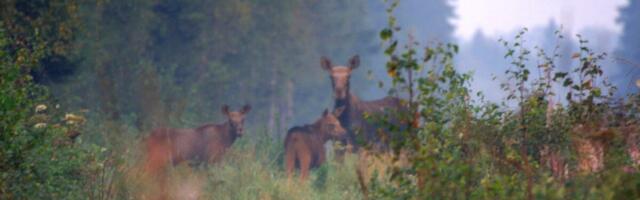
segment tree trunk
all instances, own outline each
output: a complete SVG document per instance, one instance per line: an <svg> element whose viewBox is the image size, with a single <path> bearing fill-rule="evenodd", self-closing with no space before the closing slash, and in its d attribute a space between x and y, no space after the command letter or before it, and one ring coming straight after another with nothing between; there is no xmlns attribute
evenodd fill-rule
<svg viewBox="0 0 640 200"><path fill-rule="evenodd" d="M274 68L272 68L272 77L269 84L270 90L270 94L269 92L270 98L269 116L268 125L268 130L269 134L275 137L276 136L275 132L277 115L277 109L278 105L277 100L277 94L276 96L277 90L276 85L278 79L277 74L277 70L274 66Z"/></svg>

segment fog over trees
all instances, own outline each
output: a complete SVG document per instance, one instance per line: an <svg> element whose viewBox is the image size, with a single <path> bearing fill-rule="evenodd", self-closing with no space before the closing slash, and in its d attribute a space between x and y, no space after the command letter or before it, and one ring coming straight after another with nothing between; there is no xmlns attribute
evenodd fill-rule
<svg viewBox="0 0 640 200"><path fill-rule="evenodd" d="M4 0L0 2L0 199L277 199L632 199L640 197L640 103L640 0L631 0L619 10L620 31L595 24L579 30L550 18L545 25L515 27L506 32L489 34L480 27L471 38L456 38L457 0L144 0ZM300 182L292 182L284 170L295 171L296 163L310 164L310 175ZM348 88L352 95L335 95L342 88ZM291 133L288 143L296 147L285 150L285 136Z"/></svg>

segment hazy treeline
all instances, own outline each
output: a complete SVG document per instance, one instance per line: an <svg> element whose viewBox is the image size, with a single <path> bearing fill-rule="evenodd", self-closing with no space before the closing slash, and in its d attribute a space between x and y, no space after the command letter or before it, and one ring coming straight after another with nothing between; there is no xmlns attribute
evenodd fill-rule
<svg viewBox="0 0 640 200"><path fill-rule="evenodd" d="M256 1L96 1L71 1L63 3L29 1L16 3L15 9L20 9L20 5L28 6L31 12L48 12L55 5L60 7L53 11L68 14L66 18L55 13L45 17L60 18L64 23L57 27L68 29L69 35L62 45L67 51L54 54L43 59L42 64L34 73L37 82L50 86L51 92L64 106L74 109L89 109L89 113L104 120L128 122L143 131L156 126L187 126L220 119L219 108L225 103L236 107L249 102L255 109L252 127L268 128L278 134L291 124L308 121L324 107L330 106L330 85L326 76L320 73L319 58L323 54L340 60L357 53L367 56L376 47L375 32L364 16L367 10L365 2L319 1L282 1L278 2ZM362 75L353 80L357 88L367 88Z"/></svg>
<svg viewBox="0 0 640 200"><path fill-rule="evenodd" d="M135 167L142 157L139 144L151 129L158 127L195 127L203 123L224 121L221 106L229 103L233 111L248 102L253 109L246 117L247 135L233 146L222 164L194 172L191 168L176 166L170 174L178 186L189 185L193 175L204 196L228 199L285 198L327 199L375 197L386 198L476 198L480 199L535 198L559 199L574 198L614 199L627 195L637 195L638 156L635 131L639 101L637 96L613 103L609 81L618 88L618 96L634 93L638 61L638 1L633 1L621 11L619 21L624 27L620 40L607 31L589 30L580 39L552 21L547 26L515 31L500 42L479 32L469 43L453 44L451 19L456 18L450 1L403 0L391 13L395 1L284 0L280 1L253 0L185 1L151 0L132 1L38 0L6 0L0 4L0 198L5 199L103 199L139 197L143 184L137 184ZM351 155L340 165L331 159L311 175L310 185L287 185L283 183L282 138L289 126L311 123L320 116L322 110L333 107L330 78L320 67L320 56L327 56L339 66L358 53L363 60L351 79L351 91L364 99L377 98L388 94L393 79L403 98L412 93L412 113L406 115L416 126L392 133L400 135L383 165L400 160L400 152L405 152L409 164L364 179L356 176L357 163L367 163ZM415 72L413 80L406 75Z"/></svg>
<svg viewBox="0 0 640 200"><path fill-rule="evenodd" d="M351 79L352 91L367 98L386 96L386 91L377 87L376 79L386 78L378 32L386 23L385 3L381 1L198 1L94 1L74 0L52 1L39 0L33 1L11 0L0 3L0 28L4 31L2 47L7 56L2 68L12 72L3 74L2 80L24 80L35 84L28 87L18 82L7 81L2 94L8 104L2 107L4 113L16 114L3 119L3 133L21 133L17 135L3 135L3 146L1 167L4 172L0 195L11 198L54 197L73 191L74 195L99 194L112 188L104 186L115 180L127 182L124 170L137 159L119 156L140 148L137 138L147 135L150 129L161 126L192 127L207 122L224 120L219 107L228 103L234 108L250 102L253 109L247 120L249 140L257 135L270 137L268 160L277 159L282 137L288 127L313 122L324 108L332 107L331 83L320 67L320 56L327 56L339 65L357 53L364 59ZM447 39L453 30L447 19L452 16L452 8L444 1L409 1L401 7L404 21L419 13L421 19L415 26L415 37L432 40ZM78 146L55 146L50 141L64 136L70 130L82 132ZM47 160L51 152L69 149L66 159ZM439 12L417 12L422 5ZM33 107L41 105L48 109L34 113ZM437 28L422 28L425 23ZM48 136L41 139L33 135ZM115 184L123 188L127 184ZM40 176L38 180L29 177ZM106 176L113 179L99 179Z"/></svg>

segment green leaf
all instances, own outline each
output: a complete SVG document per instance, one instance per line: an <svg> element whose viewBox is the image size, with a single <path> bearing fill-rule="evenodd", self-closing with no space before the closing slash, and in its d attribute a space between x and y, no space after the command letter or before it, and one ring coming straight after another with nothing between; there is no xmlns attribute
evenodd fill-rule
<svg viewBox="0 0 640 200"><path fill-rule="evenodd" d="M573 82L571 78L567 78L567 80L566 78L563 84L564 87L566 87L573 84Z"/></svg>
<svg viewBox="0 0 640 200"><path fill-rule="evenodd" d="M385 54L388 55L392 55L396 48L398 43L399 42L395 41L385 50Z"/></svg>
<svg viewBox="0 0 640 200"><path fill-rule="evenodd" d="M506 54L505 54L504 58L506 58L512 56L513 56L514 52L515 51L511 49L510 48Z"/></svg>
<svg viewBox="0 0 640 200"><path fill-rule="evenodd" d="M601 89L599 88L595 88L591 91L591 95L594 96L598 97L601 96Z"/></svg>
<svg viewBox="0 0 640 200"><path fill-rule="evenodd" d="M426 48L425 55L424 63L425 62L426 62L430 61L433 57L435 53L433 49L431 48Z"/></svg>
<svg viewBox="0 0 640 200"><path fill-rule="evenodd" d="M384 29L380 32L380 38L384 41L386 41L390 39L393 33L392 29L386 28Z"/></svg>

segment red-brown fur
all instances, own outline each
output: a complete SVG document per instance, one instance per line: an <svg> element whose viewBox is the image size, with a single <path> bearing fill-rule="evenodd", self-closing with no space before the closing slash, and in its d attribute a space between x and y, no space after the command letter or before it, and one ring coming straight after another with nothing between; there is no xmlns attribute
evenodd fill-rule
<svg viewBox="0 0 640 200"><path fill-rule="evenodd" d="M640 165L640 148L638 145L640 141L640 130L637 125L633 124L627 124L619 129L625 139L626 143L626 150L630 157L633 165L636 166Z"/></svg>
<svg viewBox="0 0 640 200"><path fill-rule="evenodd" d="M144 169L147 173L154 174L158 173L166 167L170 163L175 165L187 160L205 161L209 163L214 163L220 161L225 152L233 143L238 137L242 136L243 132L244 116L250 109L250 105L245 105L240 112L229 112L229 108L225 105L222 110L228 119L226 122L218 124L206 124L194 129L184 129L160 128L153 131L145 141L147 158L144 165Z"/></svg>
<svg viewBox="0 0 640 200"><path fill-rule="evenodd" d="M314 124L294 127L289 130L285 139L285 165L287 174L290 180L293 175L295 168L299 168L301 172L300 180L305 180L308 175L310 169L317 167L324 163L326 158L324 144L331 139L337 139L344 136L346 134L346 130L341 126L339 120L334 116L338 116L344 109L340 108L331 113L325 110L321 118L317 120Z"/></svg>
<svg viewBox="0 0 640 200"><path fill-rule="evenodd" d="M146 159L143 165L143 169L147 176L145 180L150 182L149 186L156 189L152 194L148 194L153 199L167 199L169 196L167 192L167 176L161 172L169 165L175 165L188 160L192 160L209 163L214 163L220 161L226 151L238 137L242 136L245 115L250 109L250 105L245 105L240 112L229 112L229 106L222 106L222 112L227 116L227 121L219 124L205 124L197 128L189 129L160 128L152 131L151 133L144 141L146 145Z"/></svg>
<svg viewBox="0 0 640 200"><path fill-rule="evenodd" d="M590 124L578 124L572 128L573 138L573 143L578 155L578 172L589 173L601 171L604 167L604 156L615 134L612 128L606 126L598 123L594 123Z"/></svg>

